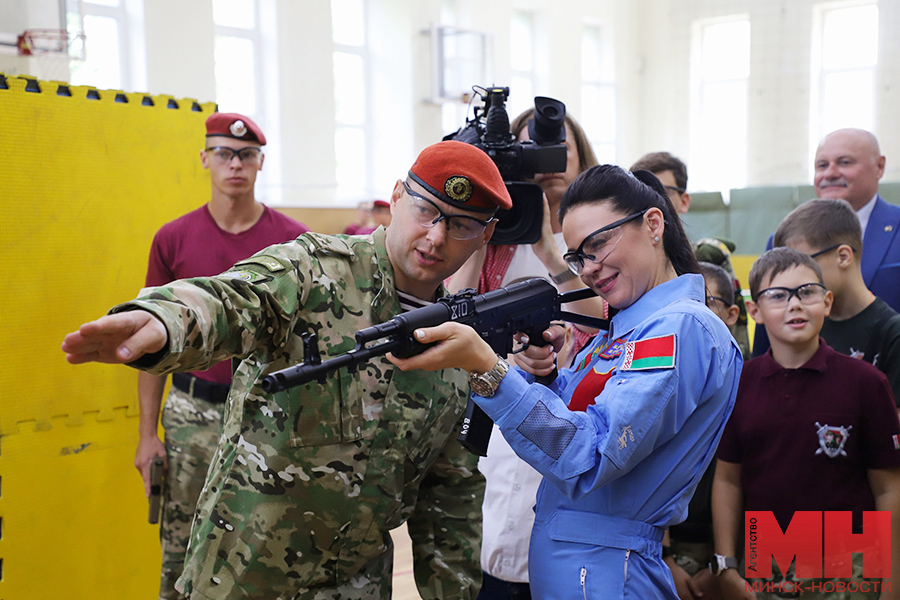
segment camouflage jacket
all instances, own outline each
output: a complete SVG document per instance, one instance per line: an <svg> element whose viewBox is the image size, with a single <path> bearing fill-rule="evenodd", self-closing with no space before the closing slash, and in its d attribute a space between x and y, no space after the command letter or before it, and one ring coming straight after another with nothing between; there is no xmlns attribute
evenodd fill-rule
<svg viewBox="0 0 900 600"><path fill-rule="evenodd" d="M460 370L402 372L380 356L353 374L342 368L323 384L315 382L270 395L258 386L264 375L297 363L304 357L300 334L315 331L326 359L354 348L356 330L385 321L400 312L391 265L384 244L385 231L381 228L366 238L304 234L295 241L270 247L218 276L178 281L163 287L145 289L139 298L112 311L145 309L159 317L169 332L168 345L148 371L155 374L200 369L224 359L240 356L226 410L223 434L197 507L182 586L205 597L305 598L329 588L357 582L361 568L374 559L390 557L392 547L388 531L407 521L413 544L416 582L423 598L475 598L482 577L479 564L483 478L476 470L477 460L455 440L468 393L465 374ZM389 580L380 595L390 594Z"/></svg>

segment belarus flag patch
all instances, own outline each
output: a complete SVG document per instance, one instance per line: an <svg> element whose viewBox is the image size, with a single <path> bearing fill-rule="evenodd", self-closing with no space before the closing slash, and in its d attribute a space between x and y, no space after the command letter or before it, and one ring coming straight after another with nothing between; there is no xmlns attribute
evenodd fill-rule
<svg viewBox="0 0 900 600"><path fill-rule="evenodd" d="M653 369L671 369L675 367L676 340L674 334L670 335L631 342L626 342L624 352L624 361L621 367L623 371L631 371Z"/></svg>

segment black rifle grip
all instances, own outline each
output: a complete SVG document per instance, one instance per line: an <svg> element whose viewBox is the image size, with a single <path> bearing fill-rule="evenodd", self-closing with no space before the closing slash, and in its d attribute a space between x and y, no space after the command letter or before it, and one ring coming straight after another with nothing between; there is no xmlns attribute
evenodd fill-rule
<svg viewBox="0 0 900 600"><path fill-rule="evenodd" d="M547 327L535 327L528 331L529 344L539 347L543 347L551 343L543 338L543 331L549 328L549 324ZM547 386L553 383L558 375L558 371L555 365L552 372L546 375L535 377L535 382Z"/></svg>

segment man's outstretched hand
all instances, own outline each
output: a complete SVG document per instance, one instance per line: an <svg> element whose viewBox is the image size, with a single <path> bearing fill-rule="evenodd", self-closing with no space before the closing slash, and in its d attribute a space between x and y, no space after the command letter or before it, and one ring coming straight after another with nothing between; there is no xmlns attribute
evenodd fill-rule
<svg viewBox="0 0 900 600"><path fill-rule="evenodd" d="M157 352L164 347L168 339L168 334L163 324L149 312L137 310L102 317L97 320L83 324L78 330L66 336L61 347L66 354L67 361L72 364L95 362L118 364L128 363L138 359L145 354Z"/></svg>

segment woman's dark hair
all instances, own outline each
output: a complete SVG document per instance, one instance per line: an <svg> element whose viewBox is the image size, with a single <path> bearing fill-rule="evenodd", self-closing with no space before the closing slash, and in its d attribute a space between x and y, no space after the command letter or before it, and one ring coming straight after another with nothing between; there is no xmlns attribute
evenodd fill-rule
<svg viewBox="0 0 900 600"><path fill-rule="evenodd" d="M627 216L654 207L662 212L665 222L663 238L663 248L677 275L688 273L699 273L699 265L689 241L684 231L679 217L658 178L648 171L638 171L631 173L615 165L599 165L582 172L563 194L559 209L559 218L562 223L567 212L578 205L609 202L614 210Z"/></svg>

